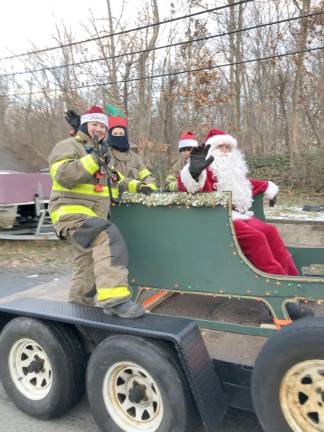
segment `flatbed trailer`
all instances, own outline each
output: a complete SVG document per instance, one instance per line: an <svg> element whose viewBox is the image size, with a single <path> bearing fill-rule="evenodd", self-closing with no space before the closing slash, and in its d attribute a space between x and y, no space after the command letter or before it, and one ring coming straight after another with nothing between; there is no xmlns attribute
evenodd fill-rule
<svg viewBox="0 0 324 432"><path fill-rule="evenodd" d="M142 319L126 320L105 316L100 309L66 303L67 281L57 281L55 286L39 287L27 292L0 300L0 311L0 379L11 399L26 412L39 418L52 418L61 414L76 402L82 391L86 369L86 386L92 414L102 431L111 432L165 432L216 431L228 407L233 406L248 410L254 409L265 432L315 432L324 430L324 350L323 346L324 322L322 317L301 319L291 324L286 308L286 303L301 300L316 303L321 312L321 304L324 300L324 277L290 277L267 275L254 268L243 255L236 240L231 219L230 196L215 194L207 195L163 194L153 197L138 196L138 202L131 202L135 197L125 198L123 206L114 208L112 216L125 237L130 253L130 278L135 295L139 300L146 292L159 294L164 290L175 294ZM202 298L211 303L221 298L230 301L254 302L269 309L268 319L248 323L226 322L199 315L190 316L173 306L186 296L197 305ZM313 264L323 264L324 251L320 249L295 250L291 251L300 270Z"/></svg>

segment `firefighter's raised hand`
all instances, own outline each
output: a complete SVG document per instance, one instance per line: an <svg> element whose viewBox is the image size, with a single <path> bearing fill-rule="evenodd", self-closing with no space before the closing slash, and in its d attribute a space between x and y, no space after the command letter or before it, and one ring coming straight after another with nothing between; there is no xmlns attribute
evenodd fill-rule
<svg viewBox="0 0 324 432"><path fill-rule="evenodd" d="M206 157L210 146L206 146L205 144L202 144L197 147L195 147L191 150L190 157L189 171L192 177L196 180L198 180L199 176L204 169L205 169L213 162L214 158L213 156L210 156L207 160Z"/></svg>
<svg viewBox="0 0 324 432"><path fill-rule="evenodd" d="M79 130L81 118L79 114L78 114L73 110L69 110L65 112L65 118L66 120L71 126L74 130L76 132Z"/></svg>

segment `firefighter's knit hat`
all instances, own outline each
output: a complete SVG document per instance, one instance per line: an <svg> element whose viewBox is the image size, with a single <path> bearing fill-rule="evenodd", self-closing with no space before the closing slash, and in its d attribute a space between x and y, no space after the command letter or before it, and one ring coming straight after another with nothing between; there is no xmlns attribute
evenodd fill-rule
<svg viewBox="0 0 324 432"><path fill-rule="evenodd" d="M89 108L81 117L80 123L82 124L90 122L98 122L104 124L108 129L108 118L106 114L104 114L103 110L101 107L97 106L94 105Z"/></svg>
<svg viewBox="0 0 324 432"><path fill-rule="evenodd" d="M179 150L186 148L197 147L198 145L198 141L196 136L193 132L189 131L186 131L181 134L179 142Z"/></svg>
<svg viewBox="0 0 324 432"><path fill-rule="evenodd" d="M111 104L107 104L106 106L105 104L105 113L107 114L108 118L109 130L115 127L122 127L127 128L127 117L116 107Z"/></svg>

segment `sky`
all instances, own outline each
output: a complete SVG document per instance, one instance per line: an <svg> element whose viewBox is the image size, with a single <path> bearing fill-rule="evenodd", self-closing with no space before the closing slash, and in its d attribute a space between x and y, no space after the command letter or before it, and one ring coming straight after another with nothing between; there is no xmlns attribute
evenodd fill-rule
<svg viewBox="0 0 324 432"><path fill-rule="evenodd" d="M68 28L71 28L74 40L81 40L89 37L80 23L86 23L91 15L89 9L91 9L95 19L102 23L102 18L107 16L107 7L106 0L9 0L1 3L0 47L0 59L5 56L22 53L33 49L33 45L39 48L49 47L57 45L52 36L56 34L55 25L56 22L60 28L63 21ZM127 21L127 28L132 27L132 17L136 16L136 11L143 8L143 4L152 0L124 0L125 6L123 15ZM176 4L176 12L174 16L178 16L184 13L180 3L186 4L186 0L157 0L160 14L160 20L170 17L170 3ZM114 16L119 17L123 0L110 0L111 5ZM211 6L227 4L227 0L206 0L203 2ZM286 1L278 0L279 2L286 3Z"/></svg>
<svg viewBox="0 0 324 432"><path fill-rule="evenodd" d="M46 47L56 45L52 37L55 33L55 23L59 24L63 21L70 28L77 39L88 37L79 22L85 23L90 16L90 7L95 18L100 20L107 15L107 7L106 0L9 0L1 4L0 49L0 57L21 53L30 50L32 46L31 42L38 48ZM131 17L135 14L137 9L145 2L141 0L126 0L125 17L129 19L131 24ZM165 18L169 7L169 1L158 0L160 11L161 19ZM122 0L111 0L111 5L114 16L119 16L121 8Z"/></svg>

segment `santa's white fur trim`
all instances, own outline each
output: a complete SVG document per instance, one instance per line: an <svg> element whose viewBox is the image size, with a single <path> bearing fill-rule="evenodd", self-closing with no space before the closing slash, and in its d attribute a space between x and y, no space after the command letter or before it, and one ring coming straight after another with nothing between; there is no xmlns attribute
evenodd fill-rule
<svg viewBox="0 0 324 432"><path fill-rule="evenodd" d="M81 125L88 122L96 122L104 124L107 128L108 126L108 118L105 114L101 113L88 113L90 114L85 114L81 116Z"/></svg>
<svg viewBox="0 0 324 432"><path fill-rule="evenodd" d="M217 148L210 148L208 155L212 155L214 159L209 168L216 178L217 180L217 191L222 192L231 191L232 195L232 202L234 209L243 214L251 208L253 200L252 197L252 187L251 183L247 178L248 168L243 156L238 149L234 149L230 152L225 154Z"/></svg>
<svg viewBox="0 0 324 432"><path fill-rule="evenodd" d="M233 221L238 220L249 220L255 214L251 211L247 211L243 213L241 213L235 210L232 210L232 219Z"/></svg>
<svg viewBox="0 0 324 432"><path fill-rule="evenodd" d="M264 197L269 200L273 199L278 193L279 191L279 187L274 183L272 181L268 181L268 186L264 194Z"/></svg>
<svg viewBox="0 0 324 432"><path fill-rule="evenodd" d="M215 148L219 146L219 145L226 144L230 145L233 148L237 148L237 140L233 137L230 135L226 134L224 135L216 135L209 138L207 140L205 144Z"/></svg>
<svg viewBox="0 0 324 432"><path fill-rule="evenodd" d="M189 163L184 166L180 173L180 177L183 184L189 193L194 193L198 191L203 188L206 180L207 174L206 170L205 170L201 173L199 177L198 182L194 180L189 171Z"/></svg>
<svg viewBox="0 0 324 432"><path fill-rule="evenodd" d="M186 140L180 140L179 143L179 150L183 148L190 147L197 147L198 145L198 141L189 139L184 139Z"/></svg>

